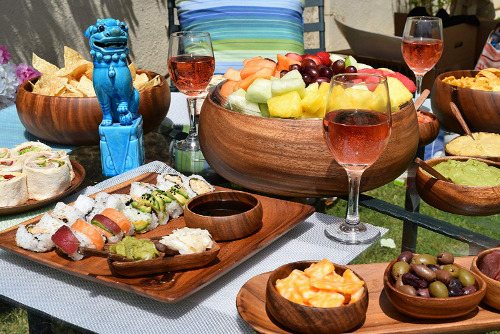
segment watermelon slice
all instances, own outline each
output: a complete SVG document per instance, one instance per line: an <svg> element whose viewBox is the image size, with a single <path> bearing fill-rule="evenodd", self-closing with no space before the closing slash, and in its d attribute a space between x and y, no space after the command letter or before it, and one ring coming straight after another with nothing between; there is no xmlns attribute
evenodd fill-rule
<svg viewBox="0 0 500 334"><path fill-rule="evenodd" d="M398 72L391 72L386 70L376 69L362 69L358 70L358 73L376 74L381 75L387 77L393 77L401 81L410 92L413 93L416 91L416 87L414 83L414 82L404 75ZM365 78L358 75L358 77Z"/></svg>

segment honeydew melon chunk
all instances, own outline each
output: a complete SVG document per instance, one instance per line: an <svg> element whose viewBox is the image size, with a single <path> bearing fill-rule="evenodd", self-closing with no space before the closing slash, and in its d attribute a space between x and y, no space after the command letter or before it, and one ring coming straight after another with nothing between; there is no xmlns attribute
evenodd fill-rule
<svg viewBox="0 0 500 334"><path fill-rule="evenodd" d="M259 103L259 107L261 112L262 117L270 117L270 114L268 106L266 101L266 103Z"/></svg>
<svg viewBox="0 0 500 334"><path fill-rule="evenodd" d="M330 54L330 59L332 62L333 63L338 60L344 60L344 57L341 56L336 54Z"/></svg>
<svg viewBox="0 0 500 334"><path fill-rule="evenodd" d="M362 69L372 69L373 67L369 65L361 63L357 63L356 66L356 67L358 71Z"/></svg>
<svg viewBox="0 0 500 334"><path fill-rule="evenodd" d="M352 56L348 56L345 60L345 67L352 66L356 67L357 63L356 59L353 57Z"/></svg>
<svg viewBox="0 0 500 334"><path fill-rule="evenodd" d="M234 111L251 115L261 116L259 105L257 103L246 100L245 96L246 92L243 89L239 89L228 96L227 101L232 111ZM241 94L240 90L245 94Z"/></svg>
<svg viewBox="0 0 500 334"><path fill-rule="evenodd" d="M293 70L288 72L279 80L281 80L296 79L302 79L302 76L298 70Z"/></svg>
<svg viewBox="0 0 500 334"><path fill-rule="evenodd" d="M301 98L305 95L305 83L302 78L298 78L286 79L284 77L279 80L272 81L271 86L271 90L273 97L285 94L292 91L297 91L297 92Z"/></svg>
<svg viewBox="0 0 500 334"><path fill-rule="evenodd" d="M271 81L267 79L257 78L247 89L246 93L245 98L249 101L257 103L267 103L267 100L272 97L271 86Z"/></svg>

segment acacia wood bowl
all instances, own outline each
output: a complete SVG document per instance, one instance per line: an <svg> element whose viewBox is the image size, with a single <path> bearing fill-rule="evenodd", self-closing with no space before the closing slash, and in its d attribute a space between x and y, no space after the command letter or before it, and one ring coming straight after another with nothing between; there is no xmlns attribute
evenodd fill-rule
<svg viewBox="0 0 500 334"><path fill-rule="evenodd" d="M436 115L428 111L420 110L420 114L421 113L431 118L432 120L431 122L423 123L418 123L419 137L419 148L427 145L434 141L437 137L439 133L439 121Z"/></svg>
<svg viewBox="0 0 500 334"><path fill-rule="evenodd" d="M421 198L428 204L440 210L456 214L474 216L481 216L492 215L500 213L500 186L496 186L484 187L460 185L435 179L424 171L422 168L418 168L416 178L416 184L417 190ZM472 157L452 156L453 157L443 157L431 159L425 162L432 167L440 162L444 162L449 159L465 161ZM489 165L500 168L500 163L484 159L472 158L486 163Z"/></svg>
<svg viewBox="0 0 500 334"><path fill-rule="evenodd" d="M235 191L216 191L197 196L188 201L185 207L184 215L186 226L192 228L199 228L208 230L215 241L225 241L239 239L247 236L259 230L262 226L263 209L260 201L254 196L248 193ZM252 208L247 211L241 213L228 216L208 216L196 213L191 210L201 204L214 201L231 201L245 203L249 204Z"/></svg>
<svg viewBox="0 0 500 334"><path fill-rule="evenodd" d="M319 334L326 333L341 333L349 330L357 326L365 319L369 300L366 282L364 286L365 290L361 298L354 303L338 307L324 308L315 307L298 304L283 297L275 288L275 284L278 279L282 279L288 276L294 269L303 270L309 267L318 261L300 261L283 265L272 272L267 282L266 289L266 308L273 318L286 327L290 329L294 332ZM347 267L335 264L335 272L341 276ZM360 279L364 281L362 277L355 273Z"/></svg>
<svg viewBox="0 0 500 334"><path fill-rule="evenodd" d="M475 282L476 292L469 295L455 297L441 298L428 298L417 296L412 296L399 291L393 286L394 282L391 274L392 266L398 261L395 258L387 267L384 273L384 290L391 304L400 312L414 318L425 319L449 319L459 317L467 314L475 309L483 298L486 292L486 284L476 273L470 272L474 276ZM467 269L458 264L454 263L458 268Z"/></svg>
<svg viewBox="0 0 500 334"><path fill-rule="evenodd" d="M327 197L348 194L348 184L346 170L337 163L329 151L324 138L321 119L290 119L268 118L243 114L229 110L223 107L218 94L218 87L209 94L204 103L200 116L199 133L201 149L210 166L220 175L231 182L253 190L282 196L303 197ZM377 161L363 173L361 181L361 191L371 190L392 181L401 175L413 161L419 143L419 133L416 112L412 101L400 110L392 114L392 129L388 145Z"/></svg>
<svg viewBox="0 0 500 334"><path fill-rule="evenodd" d="M478 266L480 266L484 257L489 253L496 251L500 251L500 248L494 248L492 249L488 249L478 254L473 260L471 266L471 270L479 276L485 281L486 285L486 293L483 300L486 304L500 311L500 282L487 276L480 271Z"/></svg>
<svg viewBox="0 0 500 334"><path fill-rule="evenodd" d="M491 161L500 162L500 156L474 156L463 154L458 155L453 153L449 151L449 144L461 137L457 137L455 138L454 138L445 145L444 150L447 156L469 156L474 158L478 158L490 160Z"/></svg>
<svg viewBox="0 0 500 334"><path fill-rule="evenodd" d="M498 133L500 130L500 111L498 107L500 104L500 92L485 91L459 87L451 85L442 81L446 77L453 76L458 79L462 77L474 77L480 71L462 70L442 73L435 79L431 93L431 104L433 112L436 114L442 127L455 133L464 134L464 130L460 125L450 108L450 102L454 102L460 111L465 121L472 132L494 132Z"/></svg>
<svg viewBox="0 0 500 334"><path fill-rule="evenodd" d="M41 139L55 143L67 145L98 145L100 140L98 129L99 125L102 120L102 112L96 97L69 97L47 96L32 93L32 84L26 80L18 89L16 104L19 117L26 130ZM164 77L160 75L161 85L141 90L139 112L143 118L143 130L145 134L157 128L165 118L170 105L170 90ZM151 80L158 74L150 71L137 70L137 74L146 73ZM39 77L29 80L34 84Z"/></svg>

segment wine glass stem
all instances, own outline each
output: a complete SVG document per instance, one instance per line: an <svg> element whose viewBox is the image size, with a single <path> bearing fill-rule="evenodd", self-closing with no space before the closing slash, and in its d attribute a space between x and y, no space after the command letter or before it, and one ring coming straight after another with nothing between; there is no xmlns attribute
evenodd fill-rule
<svg viewBox="0 0 500 334"><path fill-rule="evenodd" d="M358 210L359 198L360 183L361 177L363 173L363 170L359 171L348 171L347 174L348 175L349 191L347 211L346 219L345 220L345 224L349 226L355 226L360 223Z"/></svg>
<svg viewBox="0 0 500 334"><path fill-rule="evenodd" d="M195 119L197 98L193 97L188 97L187 100L188 101L189 115L190 125L189 132L188 136L191 138L193 137L197 137L197 132Z"/></svg>
<svg viewBox="0 0 500 334"><path fill-rule="evenodd" d="M423 75L415 75L416 79L416 90L415 101L421 94L421 89L422 85Z"/></svg>

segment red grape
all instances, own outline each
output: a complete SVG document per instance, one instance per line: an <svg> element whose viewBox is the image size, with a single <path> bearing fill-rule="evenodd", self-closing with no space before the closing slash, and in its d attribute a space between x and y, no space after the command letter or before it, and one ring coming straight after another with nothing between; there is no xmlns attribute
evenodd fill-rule
<svg viewBox="0 0 500 334"><path fill-rule="evenodd" d="M293 64L289 66L289 69L290 71L295 70L302 71L302 66L298 64Z"/></svg>
<svg viewBox="0 0 500 334"><path fill-rule="evenodd" d="M311 77L313 79L319 76L319 72L315 66L306 66L303 70L303 71L305 74L309 74Z"/></svg>
<svg viewBox="0 0 500 334"><path fill-rule="evenodd" d="M344 69L344 73L357 73L357 71L356 67L355 67L351 65L352 66L349 66Z"/></svg>
<svg viewBox="0 0 500 334"><path fill-rule="evenodd" d="M280 79L282 77L290 71L285 70L281 70L283 71L280 71Z"/></svg>
<svg viewBox="0 0 500 334"><path fill-rule="evenodd" d="M319 70L319 76L322 77L331 78L333 75L334 74L332 69L326 66L320 69Z"/></svg>
<svg viewBox="0 0 500 334"><path fill-rule="evenodd" d="M301 63L302 67L311 66L316 66L316 62L313 59L307 58L303 60L302 61Z"/></svg>
<svg viewBox="0 0 500 334"><path fill-rule="evenodd" d="M330 79L326 77L318 77L314 79L313 78L312 82L316 82L321 85L321 83L325 82L330 83Z"/></svg>
<svg viewBox="0 0 500 334"><path fill-rule="evenodd" d="M339 59L333 63L331 67L333 71L335 74L343 72L345 68L345 61L341 59Z"/></svg>
<svg viewBox="0 0 500 334"><path fill-rule="evenodd" d="M309 85L312 81L312 79L310 75L308 74L304 74L306 73L302 74L302 78L306 85Z"/></svg>

